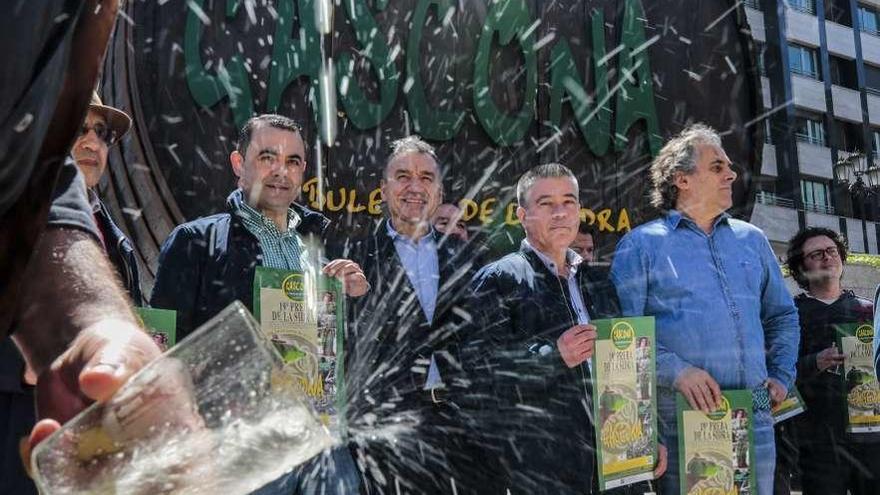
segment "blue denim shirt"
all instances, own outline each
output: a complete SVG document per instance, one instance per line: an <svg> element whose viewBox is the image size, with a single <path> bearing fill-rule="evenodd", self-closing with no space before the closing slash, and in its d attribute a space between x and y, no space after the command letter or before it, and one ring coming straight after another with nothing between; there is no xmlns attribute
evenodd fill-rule
<svg viewBox="0 0 880 495"><path fill-rule="evenodd" d="M724 389L756 389L770 376L791 389L794 380L799 341L798 314L766 236L756 227L723 214L716 219L711 235L704 233L695 222L672 209L665 217L640 226L625 236L617 246L611 275L617 289L623 313L628 316L652 315L656 318L658 386L672 388L675 380L685 368L692 366L706 370Z"/></svg>

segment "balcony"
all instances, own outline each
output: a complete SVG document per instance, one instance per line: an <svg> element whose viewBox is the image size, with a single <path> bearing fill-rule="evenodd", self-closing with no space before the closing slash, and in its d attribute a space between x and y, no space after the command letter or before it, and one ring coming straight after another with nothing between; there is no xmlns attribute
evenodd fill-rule
<svg viewBox="0 0 880 495"><path fill-rule="evenodd" d="M832 93L834 112L835 116L847 121L860 123L862 119L861 101L859 92L851 89L836 85L832 85Z"/></svg>
<svg viewBox="0 0 880 495"><path fill-rule="evenodd" d="M798 230L798 215L791 202L767 193L759 192L752 214L751 223L762 229L767 236L769 240L784 243L788 242Z"/></svg>
<svg viewBox="0 0 880 495"><path fill-rule="evenodd" d="M803 205L805 211L810 212L814 212L825 215L834 215L835 209L833 206L829 205L806 202Z"/></svg>
<svg viewBox="0 0 880 495"><path fill-rule="evenodd" d="M786 35L787 39L811 46L816 47L820 46L819 37L818 18L813 14L806 13L790 8L786 8L786 23L787 31Z"/></svg>
<svg viewBox="0 0 880 495"><path fill-rule="evenodd" d="M828 47L829 52L843 57L849 59L855 59L855 54L854 37L852 28L832 22L826 21L826 31Z"/></svg>
<svg viewBox="0 0 880 495"><path fill-rule="evenodd" d="M765 109L772 109L772 101L770 85L768 77L762 75L761 80L762 95L763 105Z"/></svg>
<svg viewBox="0 0 880 495"><path fill-rule="evenodd" d="M829 179L833 178L833 166L831 158L831 150L827 147L800 141L797 144L799 166L801 174Z"/></svg>
<svg viewBox="0 0 880 495"><path fill-rule="evenodd" d="M761 175L770 176L776 177L778 175L776 161L776 149L774 145L766 143L764 143L762 152Z"/></svg>
<svg viewBox="0 0 880 495"><path fill-rule="evenodd" d="M862 52L865 62L870 63L873 65L880 66L880 37L868 33L863 31L861 33Z"/></svg>
<svg viewBox="0 0 880 495"><path fill-rule="evenodd" d="M821 113L826 113L826 104L823 83L810 77L796 74L791 75L794 100L795 105Z"/></svg>
<svg viewBox="0 0 880 495"><path fill-rule="evenodd" d="M866 252L865 247L865 237L862 228L862 220L851 218L846 218L847 238L849 248L851 252L860 252L862 253ZM869 237L872 232L869 228Z"/></svg>
<svg viewBox="0 0 880 495"><path fill-rule="evenodd" d="M868 92L867 96L869 120L872 125L876 125L880 126L880 96Z"/></svg>
<svg viewBox="0 0 880 495"><path fill-rule="evenodd" d="M825 213L807 210L805 217L806 225L809 226L824 227L836 231L840 231L839 218L840 217L834 216L833 207L830 213Z"/></svg>
<svg viewBox="0 0 880 495"><path fill-rule="evenodd" d="M745 8L748 23L754 39L761 42L766 42L766 33L765 29L764 16L762 12L753 8ZM745 6L749 7L748 2Z"/></svg>

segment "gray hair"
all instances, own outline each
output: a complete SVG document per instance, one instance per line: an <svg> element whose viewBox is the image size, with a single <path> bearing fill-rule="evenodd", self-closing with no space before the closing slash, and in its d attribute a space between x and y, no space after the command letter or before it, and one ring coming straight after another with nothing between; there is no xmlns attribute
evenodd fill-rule
<svg viewBox="0 0 880 495"><path fill-rule="evenodd" d="M721 138L713 128L701 123L696 123L687 127L667 142L652 163L650 170L650 179L652 187L650 201L653 206L663 210L674 209L678 198L678 190L674 183L677 174L691 175L695 170L697 159L697 147L704 144L715 145L721 147Z"/></svg>
<svg viewBox="0 0 880 495"><path fill-rule="evenodd" d="M423 140L417 135L411 135L393 141L390 145L392 151L386 161L382 176L387 179L388 165L396 158L402 155L412 153L419 153L428 155L433 158L439 169L439 162L436 155L435 148Z"/></svg>
<svg viewBox="0 0 880 495"><path fill-rule="evenodd" d="M578 182L576 177L570 169L562 164L554 163L550 163L537 166L531 169L521 176L516 185L516 191L518 206L525 207L527 202L527 197L530 190L537 180L545 178L567 178L573 181L576 191L578 188Z"/></svg>

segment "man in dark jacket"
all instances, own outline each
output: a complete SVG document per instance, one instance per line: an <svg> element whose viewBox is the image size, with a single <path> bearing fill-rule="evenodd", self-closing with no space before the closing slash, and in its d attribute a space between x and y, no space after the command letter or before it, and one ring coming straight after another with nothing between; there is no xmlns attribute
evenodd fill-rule
<svg viewBox="0 0 880 495"><path fill-rule="evenodd" d="M527 235L519 250L481 269L473 283L473 294L466 307L473 322L463 339L462 358L470 388L459 397L467 420L485 454L480 459L486 463L483 493L580 494L597 492L595 445L592 416L593 396L589 363L597 334L591 319L617 317L620 312L615 290L608 279L581 262L582 258L569 248L578 231L580 209L577 180L569 169L556 163L536 167L522 176L517 185L517 215ZM665 468L664 454L661 448L657 477Z"/></svg>
<svg viewBox="0 0 880 495"><path fill-rule="evenodd" d="M301 127L289 118L277 115L260 115L250 119L242 128L237 148L229 158L239 186L227 199L228 212L198 219L178 226L164 243L159 260L159 267L150 302L153 307L177 310L177 335L182 339L235 300L240 300L253 312L253 286L256 266L301 271L314 256L307 251L322 248L322 236L330 221L325 216L294 203L301 191L307 156ZM321 493L345 495L358 492L359 479L349 451L344 446L333 450L332 454L310 462L277 481L261 489L260 494ZM350 260L338 259L325 264L323 274L341 280L347 295L357 297L365 294L369 287L359 266Z"/></svg>
<svg viewBox="0 0 880 495"><path fill-rule="evenodd" d="M103 104L97 92L93 92L87 115L78 133L78 137L71 150L73 157L85 180L96 223L99 229L103 246L136 307L142 305L144 301L139 283L139 271L133 246L111 216L108 209L98 196L96 189L107 167L109 149L114 145L127 133L131 126L131 120L129 116L118 109Z"/></svg>
<svg viewBox="0 0 880 495"><path fill-rule="evenodd" d="M415 135L395 141L384 169L381 185L386 215L365 238L352 243L352 258L362 265L372 289L370 294L353 304L354 321L352 327L353 349L348 362L349 421L358 445L358 459L371 493L461 493L467 477L460 469L459 459L471 461L456 441L459 424L446 396L450 368L457 365L455 338L457 327L456 313L460 308L463 293L473 274L475 257L456 236L441 233L431 226L432 213L442 201L441 171L433 148Z"/></svg>
<svg viewBox="0 0 880 495"><path fill-rule="evenodd" d="M805 402L806 411L794 419L794 432L799 448L799 462L804 494L860 494L880 493L880 433L847 433L846 385L843 378L844 356L836 344L835 324L868 323L873 321L873 303L842 288L841 281L847 254L846 241L836 232L827 228L811 227L796 234L789 242L787 265L793 277L806 292L795 298L800 320L801 335L796 384Z"/></svg>

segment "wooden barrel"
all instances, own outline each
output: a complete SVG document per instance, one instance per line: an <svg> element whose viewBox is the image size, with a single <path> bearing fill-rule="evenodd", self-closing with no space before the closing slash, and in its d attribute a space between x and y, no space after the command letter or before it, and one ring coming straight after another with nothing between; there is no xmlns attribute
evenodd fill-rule
<svg viewBox="0 0 880 495"><path fill-rule="evenodd" d="M346 0L335 6L325 34L314 21L332 1L290 0L255 2L248 0L134 0L127 4L108 53L102 92L106 102L126 110L134 119L134 129L111 154L111 167L101 191L137 245L145 270L145 285L150 286L160 245L175 224L221 210L235 183L228 158L241 122L254 113L282 113L304 123L310 158L302 201L325 212L334 222L336 236L354 235L380 213L379 181L389 142L414 131L436 146L444 172L445 199L462 203L470 224L519 230L512 216L513 186L521 173L537 164L556 160L572 168L579 177L584 219L599 228L599 252L610 253L620 235L655 214L647 204L647 167L664 140L690 122L703 121L722 132L726 151L739 168L734 214L749 218L762 143L761 94L754 47L740 2L616 0L591 1L573 0Z"/></svg>

